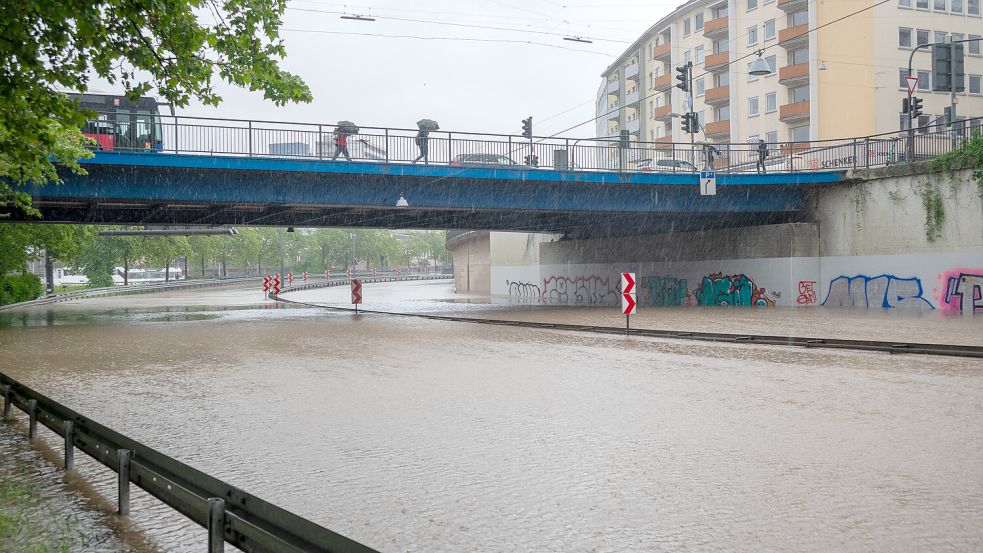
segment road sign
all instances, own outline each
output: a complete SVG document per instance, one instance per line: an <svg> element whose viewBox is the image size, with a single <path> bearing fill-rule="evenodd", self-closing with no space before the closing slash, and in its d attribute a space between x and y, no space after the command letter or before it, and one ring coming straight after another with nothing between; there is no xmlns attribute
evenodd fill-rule
<svg viewBox="0 0 983 553"><path fill-rule="evenodd" d="M267 275L263 277L263 290L264 292L268 292L270 288L271 280L271 276Z"/></svg>
<svg viewBox="0 0 983 553"><path fill-rule="evenodd" d="M302 275L302 279L305 284L308 280L308 272L306 271L304 271Z"/></svg>
<svg viewBox="0 0 983 553"><path fill-rule="evenodd" d="M294 278L293 279L293 274L292 272L288 272L287 279L287 283L290 285L292 285Z"/></svg>
<svg viewBox="0 0 983 553"><path fill-rule="evenodd" d="M272 287L273 295L278 295L281 289L281 280L279 274L274 274L272 281Z"/></svg>
<svg viewBox="0 0 983 553"><path fill-rule="evenodd" d="M352 279L351 284L351 288L352 304L357 305L362 303L362 283L357 279Z"/></svg>
<svg viewBox="0 0 983 553"><path fill-rule="evenodd" d="M905 81L909 94L913 94L916 89L919 80L917 76L905 76Z"/></svg>
<svg viewBox="0 0 983 553"><path fill-rule="evenodd" d="M700 173L700 195L716 195L716 186L715 171L704 171Z"/></svg>
<svg viewBox="0 0 983 553"><path fill-rule="evenodd" d="M326 279L329 280L331 279L331 274L330 270L325 270L324 274Z"/></svg>
<svg viewBox="0 0 983 553"><path fill-rule="evenodd" d="M351 278L353 275L353 269L350 267L349 266L346 270L346 274L348 278Z"/></svg>
<svg viewBox="0 0 983 553"><path fill-rule="evenodd" d="M622 298L621 305L623 314L628 315L634 314L637 308L636 293L636 288L635 273L626 273L621 274L621 284Z"/></svg>

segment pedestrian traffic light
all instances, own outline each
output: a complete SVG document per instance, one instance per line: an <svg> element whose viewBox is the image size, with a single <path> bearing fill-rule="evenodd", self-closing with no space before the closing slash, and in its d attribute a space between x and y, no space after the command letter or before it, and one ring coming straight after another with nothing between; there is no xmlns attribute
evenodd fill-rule
<svg viewBox="0 0 983 553"><path fill-rule="evenodd" d="M691 112L687 112L682 115L682 133L695 133L697 129L696 118L696 114Z"/></svg>
<svg viewBox="0 0 983 553"><path fill-rule="evenodd" d="M909 113L910 109L909 100L908 98L903 98L902 101L902 113L906 114Z"/></svg>
<svg viewBox="0 0 983 553"><path fill-rule="evenodd" d="M532 115L526 119L522 120L522 136L526 138L532 138L533 134L532 133Z"/></svg>
<svg viewBox="0 0 983 553"><path fill-rule="evenodd" d="M922 99L917 97L912 96L911 101L910 110L912 119L916 119L922 115Z"/></svg>
<svg viewBox="0 0 983 553"><path fill-rule="evenodd" d="M628 148L630 144L630 134L628 130L624 129L620 131L619 140L619 147L623 149Z"/></svg>
<svg viewBox="0 0 983 553"><path fill-rule="evenodd" d="M534 154L525 156L525 163L527 166L538 167L539 163L538 162L538 156Z"/></svg>
<svg viewBox="0 0 983 553"><path fill-rule="evenodd" d="M676 71L677 73L676 78L678 82L675 86L679 88L683 91L689 91L689 65L685 65L680 67L676 67Z"/></svg>

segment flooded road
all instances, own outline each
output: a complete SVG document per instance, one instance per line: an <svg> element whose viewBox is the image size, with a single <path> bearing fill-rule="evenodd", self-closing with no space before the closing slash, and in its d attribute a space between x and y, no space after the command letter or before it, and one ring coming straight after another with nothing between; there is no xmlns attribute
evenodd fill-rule
<svg viewBox="0 0 983 553"><path fill-rule="evenodd" d="M978 551L983 543L983 368L977 360L650 339L468 324L302 307L273 309L252 286L89 300L0 315L0 370L106 425L309 519L382 551ZM983 321L826 310L642 310L632 325L665 328L849 337L921 333L914 341L980 344ZM452 294L450 282L366 285L366 308L613 325L624 321L615 311L500 305ZM142 493L134 494L132 523L142 538L120 538L119 550L198 552L204 549L204 532ZM115 475L80 455L76 461L96 496L115 497ZM289 294L291 300L347 307L347 287Z"/></svg>

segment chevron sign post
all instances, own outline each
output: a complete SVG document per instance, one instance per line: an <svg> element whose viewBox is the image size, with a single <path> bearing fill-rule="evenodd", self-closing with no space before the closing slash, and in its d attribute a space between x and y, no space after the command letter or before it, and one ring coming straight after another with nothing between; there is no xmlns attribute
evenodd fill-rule
<svg viewBox="0 0 983 553"><path fill-rule="evenodd" d="M281 288L281 278L279 274L275 274L272 279L272 291L274 296L278 296L280 292Z"/></svg>
<svg viewBox="0 0 983 553"><path fill-rule="evenodd" d="M357 313L359 304L362 303L362 283L357 279L352 279L351 284L351 290L352 302L355 306L355 312Z"/></svg>
<svg viewBox="0 0 983 553"><path fill-rule="evenodd" d="M622 273L621 280L621 284L622 298L621 305L623 313L626 317L626 331L630 331L630 315L635 314L637 310L637 301L635 275L634 273Z"/></svg>
<svg viewBox="0 0 983 553"><path fill-rule="evenodd" d="M271 276L267 275L263 277L263 290L264 294L268 292L270 288L271 280Z"/></svg>

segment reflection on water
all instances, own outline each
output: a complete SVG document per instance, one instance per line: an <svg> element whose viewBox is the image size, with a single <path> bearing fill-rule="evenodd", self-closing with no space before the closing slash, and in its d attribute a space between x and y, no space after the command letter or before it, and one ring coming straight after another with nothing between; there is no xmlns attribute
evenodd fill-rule
<svg viewBox="0 0 983 553"><path fill-rule="evenodd" d="M323 525L384 551L891 551L980 550L983 546L983 374L976 360L645 339L368 315L304 307L281 309L258 307L255 290L240 290L217 297L144 298L127 313L114 301L55 308L54 326L9 324L0 330L0 370L109 426ZM443 301L454 297L435 285L367 287L367 309L393 305L407 311L450 312L605 323L605 310L503 308L499 305ZM143 495L134 498L134 524L166 551L199 552L205 543L202 530ZM81 458L79 468L99 494L115 497L113 474ZM721 311L715 323L722 326L779 325L758 312ZM303 300L346 307L347 289L296 293ZM876 320L906 331L915 325L902 319L839 317L857 333ZM685 312L653 313L647 323L686 322ZM785 326L801 332L821 318L801 315ZM697 309L692 315L701 327L712 315ZM193 306L187 311L168 311L170 302ZM922 331L948 333L947 326ZM226 303L240 308L211 308Z"/></svg>

